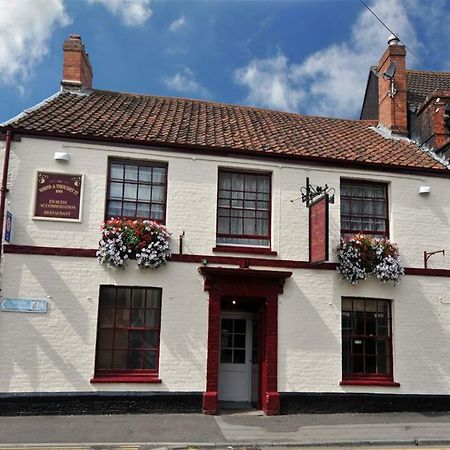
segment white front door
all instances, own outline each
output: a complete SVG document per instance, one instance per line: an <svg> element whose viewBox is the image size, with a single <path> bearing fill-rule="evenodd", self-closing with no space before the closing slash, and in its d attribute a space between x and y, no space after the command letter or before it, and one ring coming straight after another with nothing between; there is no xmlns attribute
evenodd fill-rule
<svg viewBox="0 0 450 450"><path fill-rule="evenodd" d="M223 312L221 318L220 364L219 367L219 386L218 399L224 401L228 401L251 402L252 393L252 315L247 313L231 312Z"/></svg>

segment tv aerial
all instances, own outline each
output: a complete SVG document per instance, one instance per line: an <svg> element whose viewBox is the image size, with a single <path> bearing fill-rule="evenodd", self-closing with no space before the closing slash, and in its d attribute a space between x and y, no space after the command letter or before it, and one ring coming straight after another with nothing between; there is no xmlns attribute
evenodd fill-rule
<svg viewBox="0 0 450 450"><path fill-rule="evenodd" d="M388 94L388 96L392 98L396 95L397 91L394 84L394 76L396 72L396 64L395 62L391 62L391 63L387 69L383 74L383 78L390 81L390 88Z"/></svg>

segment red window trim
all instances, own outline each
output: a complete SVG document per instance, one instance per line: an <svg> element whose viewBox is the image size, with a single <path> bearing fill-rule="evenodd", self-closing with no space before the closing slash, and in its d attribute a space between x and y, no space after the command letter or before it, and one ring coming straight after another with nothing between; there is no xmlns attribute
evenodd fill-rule
<svg viewBox="0 0 450 450"><path fill-rule="evenodd" d="M342 193L342 184L348 184L364 186L370 185L374 186L383 187L385 194L385 205L386 213L385 224L386 228L385 232L379 232L368 230L364 230L342 229L342 219L341 222L341 235L353 235L359 233L370 235L382 235L386 238L389 238L390 234L389 209L389 202L388 183L384 182L366 181L366 180L346 178L342 178L340 181L340 188ZM341 211L341 218L342 216L342 209ZM343 195L340 193L341 197Z"/></svg>
<svg viewBox="0 0 450 450"><path fill-rule="evenodd" d="M271 245L271 238L272 232L271 228L272 214L272 172L266 171L252 171L223 167L218 168L217 188L216 211L216 238L221 237L237 238L267 240L269 245L262 245L257 248L270 249ZM252 175L263 175L268 177L269 181L269 199L268 204L269 208L268 227L268 234L263 236L259 235L245 235L229 234L219 233L219 219L218 215L219 207L219 178L221 173ZM217 243L216 247L226 246L231 248L235 244Z"/></svg>
<svg viewBox="0 0 450 450"><path fill-rule="evenodd" d="M98 345L98 333L100 329L100 306L101 292L102 288L115 288L117 297L117 290L121 288L124 289L144 289L148 290L152 289L160 291L159 317L158 340L157 348L151 350L156 352L156 369L98 369L96 360L94 368L94 375L90 382L154 382L151 380L159 380L158 376L159 372L160 356L160 337L161 327L162 305L162 288L150 286L128 286L106 285L99 285L99 296L97 322L96 349L95 347L96 359L97 359ZM116 328L114 323L114 331L122 328ZM130 307L124 309L132 309L131 305ZM151 310L156 308L147 308ZM135 329L137 327L129 327L131 328ZM113 310L117 308L109 308ZM120 381L124 379L128 381Z"/></svg>
<svg viewBox="0 0 450 450"><path fill-rule="evenodd" d="M168 163L159 161L135 159L131 158L121 158L109 157L107 165L107 183L104 213L104 217L105 221L111 218L108 214L108 205L110 194L110 186L111 182L110 173L111 164L115 163L122 164L136 165L141 166L162 168L166 169L166 173L164 187L164 194L165 198L163 208L163 217L161 220L149 217L140 219L154 220L165 225L167 216L167 209ZM121 216L113 216L116 218L131 220L137 219L137 217Z"/></svg>
<svg viewBox="0 0 450 450"><path fill-rule="evenodd" d="M351 385L360 386L378 386L397 387L401 387L400 383L388 379L382 380L384 379L359 378L361 379L343 379L338 383L342 386L353 386Z"/></svg>
<svg viewBox="0 0 450 450"><path fill-rule="evenodd" d="M256 254L273 255L277 255L277 251L273 251L269 248L262 247L238 246L228 245L224 244L220 244L215 246L212 250L213 252L218 253L222 252L229 253L237 253Z"/></svg>
<svg viewBox="0 0 450 450"><path fill-rule="evenodd" d="M90 384L101 383L149 383L158 384L162 383L162 380L158 378L149 376L129 376L95 376L90 379Z"/></svg>
<svg viewBox="0 0 450 450"><path fill-rule="evenodd" d="M368 301L382 301L387 302L389 306L388 323L388 335L385 337L389 346L389 362L388 373L384 374L351 372L345 373L342 367L342 379L341 383L344 385L349 384L370 385L374 385L374 383L383 383L381 385L392 385L392 383L397 384L394 382L393 367L392 322L392 299L360 297L344 296L341 299L341 304L343 299L361 300ZM343 329L341 332L342 358L343 363L343 351ZM354 335L360 337L361 339L369 337L365 335ZM343 310L341 305L341 318ZM365 307L363 311L367 311Z"/></svg>

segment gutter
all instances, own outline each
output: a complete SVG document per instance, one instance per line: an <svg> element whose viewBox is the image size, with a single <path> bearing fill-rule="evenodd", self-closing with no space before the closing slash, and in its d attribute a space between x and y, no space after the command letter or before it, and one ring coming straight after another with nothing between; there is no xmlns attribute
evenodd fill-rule
<svg viewBox="0 0 450 450"><path fill-rule="evenodd" d="M4 217L5 211L6 195L8 191L7 186L8 173L9 169L10 150L13 133L10 129L6 131L6 135L5 152L3 164L3 173L1 185L0 190L0 261L3 249L3 239Z"/></svg>

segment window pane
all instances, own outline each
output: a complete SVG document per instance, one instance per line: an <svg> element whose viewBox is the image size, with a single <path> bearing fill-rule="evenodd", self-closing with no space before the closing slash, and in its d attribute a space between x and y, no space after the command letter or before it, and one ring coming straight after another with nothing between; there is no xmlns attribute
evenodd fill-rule
<svg viewBox="0 0 450 450"><path fill-rule="evenodd" d="M107 217L121 217L154 219L163 222L165 215L165 210L166 168L162 167L151 167L143 163L143 165L112 162L110 164L110 180L108 189L107 210Z"/></svg>
<svg viewBox="0 0 450 450"><path fill-rule="evenodd" d="M143 347L147 348L151 348L153 349L157 348L159 338L158 331L146 331L145 334L144 342L143 343Z"/></svg>
<svg viewBox="0 0 450 450"><path fill-rule="evenodd" d="M126 165L125 168L125 179L128 180L136 181L138 176L138 167L133 165Z"/></svg>
<svg viewBox="0 0 450 450"><path fill-rule="evenodd" d="M225 244L250 245L270 246L269 232L270 208L270 175L266 174L238 173L219 172L218 194L217 227L218 231L217 242Z"/></svg>
<svg viewBox="0 0 450 450"><path fill-rule="evenodd" d="M127 367L127 351L119 350L113 352L113 361L112 368L115 369L126 369Z"/></svg>
<svg viewBox="0 0 450 450"><path fill-rule="evenodd" d="M352 234L360 232L365 232L377 236L386 236L388 231L386 226L387 222L387 189L386 185L380 183L364 182L359 182L348 180L341 181L341 229L345 230L345 234Z"/></svg>
<svg viewBox="0 0 450 450"><path fill-rule="evenodd" d="M98 344L99 348L112 348L113 346L113 330L111 329L100 329L98 335Z"/></svg>
<svg viewBox="0 0 450 450"><path fill-rule="evenodd" d="M159 315L157 310L150 309L145 311L145 321L146 327L154 328L158 326L159 320Z"/></svg>
<svg viewBox="0 0 450 450"><path fill-rule="evenodd" d="M96 361L96 365L97 369L111 369L112 359L112 351L110 350L98 350L97 352Z"/></svg>
<svg viewBox="0 0 450 450"><path fill-rule="evenodd" d="M123 179L124 171L124 166L121 164L116 164L112 163L110 167L110 177L116 179Z"/></svg>
<svg viewBox="0 0 450 450"><path fill-rule="evenodd" d="M221 352L221 363L231 363L232 361L232 350L230 349L222 349Z"/></svg>
<svg viewBox="0 0 450 450"><path fill-rule="evenodd" d="M143 184L139 185L138 198L140 200L146 201L150 201L151 199L151 187L148 185L141 185Z"/></svg>
<svg viewBox="0 0 450 450"><path fill-rule="evenodd" d="M136 213L136 203L126 202L124 202L123 207L123 215L126 217L135 217Z"/></svg>
<svg viewBox="0 0 450 450"><path fill-rule="evenodd" d="M160 289L142 288L107 287L100 290L99 311L99 328L97 334L97 345L96 368L103 371L114 370L156 370L159 347L160 303L161 293ZM108 324L108 327L102 327L101 323ZM115 317L115 322L111 319Z"/></svg>
<svg viewBox="0 0 450 450"><path fill-rule="evenodd" d="M122 203L117 201L110 201L108 205L108 208L107 217L117 217L122 215Z"/></svg>
<svg viewBox="0 0 450 450"><path fill-rule="evenodd" d="M165 177L166 169L164 168L160 168L157 167L153 168L153 183L165 183Z"/></svg>
<svg viewBox="0 0 450 450"><path fill-rule="evenodd" d="M144 354L144 367L142 368L149 370L156 370L157 368L157 353L154 351L146 351Z"/></svg>
<svg viewBox="0 0 450 450"><path fill-rule="evenodd" d="M118 289L117 292L117 306L126 307L130 307L131 303L131 290L129 289Z"/></svg>
<svg viewBox="0 0 450 450"><path fill-rule="evenodd" d="M130 350L128 353L128 369L142 369L142 355L141 351L137 350Z"/></svg>
<svg viewBox="0 0 450 450"><path fill-rule="evenodd" d="M353 298L342 298L342 359L343 377L354 374L358 377L370 376L375 374L384 375L392 379L390 372L391 362L391 339L388 316L390 309L390 301L384 300Z"/></svg>
<svg viewBox="0 0 450 450"><path fill-rule="evenodd" d="M150 204L146 203L138 203L137 206L137 217L140 218L149 218L151 217L150 210Z"/></svg>
<svg viewBox="0 0 450 450"><path fill-rule="evenodd" d="M164 200L164 188L161 186L153 186L152 193L152 201L155 201L160 202Z"/></svg>
<svg viewBox="0 0 450 450"><path fill-rule="evenodd" d="M146 182L151 182L152 180L152 169L151 167L141 166L139 168L139 181Z"/></svg>
<svg viewBox="0 0 450 450"><path fill-rule="evenodd" d="M98 322L100 327L114 327L114 309L109 308L105 308L99 311L99 318Z"/></svg>
<svg viewBox="0 0 450 450"><path fill-rule="evenodd" d="M241 349L236 350L235 348L234 353L234 358L233 362L236 364L245 364L245 350L239 350Z"/></svg>
<svg viewBox="0 0 450 450"><path fill-rule="evenodd" d="M115 333L114 342L114 347L117 349L127 349L128 347L128 343L129 335L128 330L124 330L116 329Z"/></svg>
<svg viewBox="0 0 450 450"><path fill-rule="evenodd" d="M122 198L122 189L123 185L122 183L118 183L112 182L110 185L110 196L116 198Z"/></svg>
<svg viewBox="0 0 450 450"><path fill-rule="evenodd" d="M137 195L137 186L136 184L132 184L126 183L124 186L124 198L129 199L135 200Z"/></svg>
<svg viewBox="0 0 450 450"><path fill-rule="evenodd" d="M140 327L144 326L144 310L142 309L132 309L131 312L131 319L130 319L132 328L133 327Z"/></svg>

